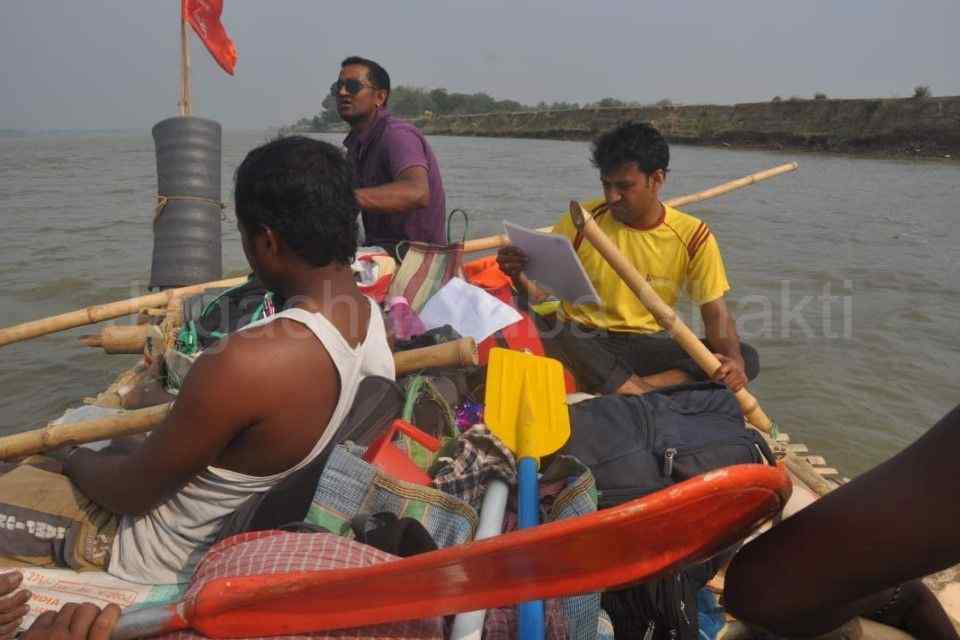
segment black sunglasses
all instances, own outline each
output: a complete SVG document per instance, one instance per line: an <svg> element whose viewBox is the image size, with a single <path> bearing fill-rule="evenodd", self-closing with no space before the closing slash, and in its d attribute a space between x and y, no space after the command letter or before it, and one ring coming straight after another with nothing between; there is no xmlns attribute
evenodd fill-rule
<svg viewBox="0 0 960 640"><path fill-rule="evenodd" d="M342 87L350 95L356 95L364 88L376 88L372 85L363 83L356 79L350 78L343 80L339 79L330 85L330 94L334 96L338 95Z"/></svg>

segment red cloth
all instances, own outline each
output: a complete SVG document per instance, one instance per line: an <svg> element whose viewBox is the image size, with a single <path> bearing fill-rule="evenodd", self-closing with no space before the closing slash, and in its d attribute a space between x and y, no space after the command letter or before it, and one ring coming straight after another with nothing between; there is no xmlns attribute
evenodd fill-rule
<svg viewBox="0 0 960 640"><path fill-rule="evenodd" d="M227 34L225 29L220 19L223 7L223 0L183 0L183 15L216 61L228 74L233 75L237 60L237 52L234 44Z"/></svg>

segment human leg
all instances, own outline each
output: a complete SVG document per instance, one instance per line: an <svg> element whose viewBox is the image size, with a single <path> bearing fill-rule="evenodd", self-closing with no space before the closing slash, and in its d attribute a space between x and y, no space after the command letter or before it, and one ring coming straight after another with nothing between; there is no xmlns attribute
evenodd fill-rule
<svg viewBox="0 0 960 640"><path fill-rule="evenodd" d="M621 333L615 334L620 342L619 352L636 375L652 386L659 387L687 382L708 380L709 376L683 349L680 345L665 332L654 334L637 334ZM755 348L747 343L741 343L740 346L747 378L752 381L759 373L759 356ZM707 348L713 350L709 342L705 341Z"/></svg>
<svg viewBox="0 0 960 640"><path fill-rule="evenodd" d="M677 366L688 358L680 346L665 333L653 335L620 332L611 334L610 349L618 355L632 374L615 392L619 394L642 394L660 388L693 382L697 379L686 370Z"/></svg>
<svg viewBox="0 0 960 640"><path fill-rule="evenodd" d="M895 586L925 576L960 562L960 533L955 525L960 519L960 501L956 500L955 452L960 448L960 407L956 408L907 449L812 504L744 547L734 559L725 577L725 599L728 609L739 618L778 633L796 632L801 628L809 635L828 631L854 615L868 615L891 600ZM911 586L903 597L911 605L903 613L903 624L918 629L939 629L946 633L939 604L923 589ZM957 635L932 636L953 638Z"/></svg>
<svg viewBox="0 0 960 640"><path fill-rule="evenodd" d="M38 456L20 464L0 464L0 566L58 566L81 570L103 570L108 566L110 552L120 517L105 510L78 491L66 476L59 473L61 466L59 461Z"/></svg>
<svg viewBox="0 0 960 640"><path fill-rule="evenodd" d="M631 378L632 372L629 366L618 353L619 343L608 336L606 332L556 318L549 325L538 319L537 323L546 354L561 361L573 374L580 388L586 392L606 395L614 393Z"/></svg>

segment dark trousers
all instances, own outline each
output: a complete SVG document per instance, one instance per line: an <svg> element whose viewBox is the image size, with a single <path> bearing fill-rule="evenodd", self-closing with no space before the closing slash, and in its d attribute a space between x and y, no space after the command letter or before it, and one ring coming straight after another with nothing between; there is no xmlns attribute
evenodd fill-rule
<svg viewBox="0 0 960 640"><path fill-rule="evenodd" d="M705 380L709 378L691 357L665 332L650 334L608 331L557 319L538 318L537 322L547 355L562 361L574 375L581 390L592 393L612 394L634 374L642 377L674 369L682 370L696 380ZM740 345L748 380L755 379L759 370L759 359L757 351L745 342ZM714 351L708 341L704 340L707 347Z"/></svg>

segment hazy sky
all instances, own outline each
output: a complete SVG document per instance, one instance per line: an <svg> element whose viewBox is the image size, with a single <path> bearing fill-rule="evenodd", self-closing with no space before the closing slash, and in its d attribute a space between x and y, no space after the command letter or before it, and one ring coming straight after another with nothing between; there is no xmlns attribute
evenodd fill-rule
<svg viewBox="0 0 960 640"><path fill-rule="evenodd" d="M769 100L773 95L809 97L819 90L833 97L907 97L918 84L930 85L935 95L960 95L960 3L956 0L717 1L559 0L552 2L507 2L394 0L390 2L324 2L320 0L225 0L223 20L240 53L236 77L229 77L216 66L195 38L192 50L194 114L217 119L226 127L256 129L288 123L316 112L343 56L359 54L381 61L396 83L469 92L482 91L523 102L592 101L608 96L651 103L666 97L681 103L726 103ZM0 0L0 128L146 128L175 112L178 95L179 0Z"/></svg>

